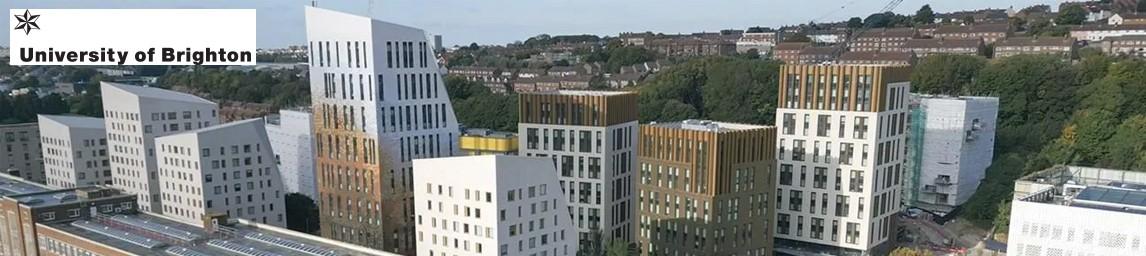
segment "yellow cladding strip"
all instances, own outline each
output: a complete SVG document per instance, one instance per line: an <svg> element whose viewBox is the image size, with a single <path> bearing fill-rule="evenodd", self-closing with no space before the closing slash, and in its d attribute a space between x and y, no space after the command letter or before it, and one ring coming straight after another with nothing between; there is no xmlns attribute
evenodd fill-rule
<svg viewBox="0 0 1146 256"><path fill-rule="evenodd" d="M485 151L508 152L513 152L518 150L518 137L504 138L497 138L474 136L465 135L460 138L460 149L468 151Z"/></svg>

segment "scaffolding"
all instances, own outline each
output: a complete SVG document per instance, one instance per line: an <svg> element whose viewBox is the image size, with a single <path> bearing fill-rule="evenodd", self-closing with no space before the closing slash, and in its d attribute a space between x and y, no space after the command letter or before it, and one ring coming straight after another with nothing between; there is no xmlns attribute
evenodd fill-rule
<svg viewBox="0 0 1146 256"><path fill-rule="evenodd" d="M902 191L905 204L912 207L916 207L919 197L921 180L922 162L926 121L926 112L921 104L917 102L910 107L910 118L908 122L909 128L909 132L906 143L909 148L906 166L907 170L904 175L904 187Z"/></svg>

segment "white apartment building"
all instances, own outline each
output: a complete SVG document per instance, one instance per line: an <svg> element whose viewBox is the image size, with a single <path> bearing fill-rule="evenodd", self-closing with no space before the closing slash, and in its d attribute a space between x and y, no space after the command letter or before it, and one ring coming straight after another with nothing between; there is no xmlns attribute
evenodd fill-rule
<svg viewBox="0 0 1146 256"><path fill-rule="evenodd" d="M412 160L457 155L458 151L458 126L428 34L420 29L324 9L305 7L314 124L318 194L323 236L330 238L402 254L414 254L414 209Z"/></svg>
<svg viewBox="0 0 1146 256"><path fill-rule="evenodd" d="M158 137L212 126L220 123L217 114L218 104L193 95L162 89L106 82L101 82L105 127L107 131L108 153L115 187L138 196L140 210L161 213L161 205L154 138Z"/></svg>
<svg viewBox="0 0 1146 256"><path fill-rule="evenodd" d="M900 179L906 157L905 147L908 93L909 89L909 67L833 65L786 65L781 68L780 100L775 123L780 124L777 155L776 226L777 250L781 252L796 247L818 246L827 249L826 253L837 255L880 255L888 253L896 233L894 217L900 206Z"/></svg>
<svg viewBox="0 0 1146 256"><path fill-rule="evenodd" d="M21 123L17 124L0 125L0 158L0 170L7 174L20 177L26 180L42 183L45 181L43 162L41 155L41 143L39 137L38 125L35 123Z"/></svg>
<svg viewBox="0 0 1146 256"><path fill-rule="evenodd" d="M262 119L249 119L161 137L155 139L163 215L191 224L202 225L204 216L224 213L228 216L281 227L285 226L285 201L280 176Z"/></svg>
<svg viewBox="0 0 1146 256"><path fill-rule="evenodd" d="M500 155L475 156L415 160L415 189L417 224L417 255L430 256L463 255L533 255L542 256L577 255L577 242L567 206L559 187L557 172L551 160L533 157Z"/></svg>
<svg viewBox="0 0 1146 256"><path fill-rule="evenodd" d="M38 120L46 180L46 185L56 188L72 188L80 186L97 185L112 185L112 174L108 157L105 124L104 119L78 116L38 115Z"/></svg>
<svg viewBox="0 0 1146 256"><path fill-rule="evenodd" d="M969 199L978 187L992 161L995 138L995 131L999 102L997 97L960 97L921 95L912 95L907 137L908 158L904 175L903 201L908 205L942 213L949 212Z"/></svg>
<svg viewBox="0 0 1146 256"><path fill-rule="evenodd" d="M635 242L636 203L635 194L637 162L636 157L638 127L637 122L636 94L626 92L578 91L554 91L519 95L520 115L519 132L525 135L519 141L519 155L548 158L558 167L561 187L565 194L577 231L579 250L594 255L602 253L603 247L613 240Z"/></svg>
<svg viewBox="0 0 1146 256"><path fill-rule="evenodd" d="M1055 166L1048 169L1031 174L1016 181L1014 195L1011 207L1007 247L1007 255L1038 256L1079 255L1146 255L1146 227L1146 177L1146 173L1130 171L1071 166Z"/></svg>
<svg viewBox="0 0 1146 256"><path fill-rule="evenodd" d="M318 195L316 184L314 158L314 149L312 123L312 116L308 107L299 109L280 110L279 114L266 117L266 129L279 171L282 175L285 193L300 193L316 200Z"/></svg>

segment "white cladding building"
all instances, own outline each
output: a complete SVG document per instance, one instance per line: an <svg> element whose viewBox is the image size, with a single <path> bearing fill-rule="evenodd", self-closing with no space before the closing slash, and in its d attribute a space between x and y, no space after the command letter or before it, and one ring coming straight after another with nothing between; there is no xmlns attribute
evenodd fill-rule
<svg viewBox="0 0 1146 256"><path fill-rule="evenodd" d="M220 123L217 114L218 104L193 95L162 89L106 82L101 82L101 90L107 135L109 158L115 187L129 193L138 195L139 210L161 213L161 205L154 140L157 137L208 127Z"/></svg>
<svg viewBox="0 0 1146 256"><path fill-rule="evenodd" d="M1011 204L1007 249L1007 255L1040 256L1079 255L1146 255L1146 182L1146 173L1140 172L1072 166L1056 166L1019 179L1015 183L1014 199Z"/></svg>
<svg viewBox="0 0 1146 256"><path fill-rule="evenodd" d="M778 251L789 253L791 248L825 247L831 255L883 255L890 252L896 233L895 214L899 211L901 174L906 157L905 146L910 67L847 65L786 65L781 68L779 107L776 112L776 122L779 126L776 208L776 246Z"/></svg>
<svg viewBox="0 0 1146 256"><path fill-rule="evenodd" d="M308 108L293 110L280 110L279 114L266 117L266 129L278 166L279 170L283 177L284 193L300 193L317 200L317 194L314 159L314 149L312 123L312 116Z"/></svg>
<svg viewBox="0 0 1146 256"><path fill-rule="evenodd" d="M163 201L163 215L191 224L202 224L204 217L216 214L226 214L232 218L240 218L281 227L285 226L284 205L285 201L280 177L262 119L249 119L163 137L155 138L161 197Z"/></svg>
<svg viewBox="0 0 1146 256"><path fill-rule="evenodd" d="M412 160L456 155L458 151L458 125L427 33L420 29L376 20L366 17L306 6L306 27L315 140L318 200L321 212L322 236L401 254L414 254L414 209Z"/></svg>
<svg viewBox="0 0 1146 256"><path fill-rule="evenodd" d="M992 164L995 136L995 131L999 102L996 97L958 97L914 95L908 127L908 155L907 168L904 174L904 201L907 205L914 206L938 212L949 212L969 199L985 176L986 169Z"/></svg>
<svg viewBox="0 0 1146 256"><path fill-rule="evenodd" d="M417 255L433 256L458 255L577 255L576 233L558 182L557 172L551 160L543 158L499 155L474 156L416 160L414 177L417 221Z"/></svg>
<svg viewBox="0 0 1146 256"><path fill-rule="evenodd" d="M0 160L0 170L7 174L20 177L30 181L39 182L44 182L45 178L43 163L41 155L41 142L37 123L20 123L16 124L0 125Z"/></svg>
<svg viewBox="0 0 1146 256"><path fill-rule="evenodd" d="M577 231L578 251L593 255L602 254L606 245L613 241L634 242L637 216L636 187L638 129L637 124L637 94L630 92L580 91L555 91L520 94L520 120L518 131L525 135L519 141L519 155L548 159L558 167L560 190L563 190Z"/></svg>
<svg viewBox="0 0 1146 256"><path fill-rule="evenodd" d="M39 115L38 120L46 180L46 185L56 188L73 188L78 186L99 185L112 185L112 176L108 157L105 124L103 119L98 118L75 116Z"/></svg>

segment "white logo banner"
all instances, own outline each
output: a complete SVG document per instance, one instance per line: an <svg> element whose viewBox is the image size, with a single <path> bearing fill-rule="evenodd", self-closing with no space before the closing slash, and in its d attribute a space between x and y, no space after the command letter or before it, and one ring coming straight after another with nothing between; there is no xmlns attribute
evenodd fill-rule
<svg viewBox="0 0 1146 256"><path fill-rule="evenodd" d="M10 9L10 65L255 65L256 51L256 11L252 9Z"/></svg>

